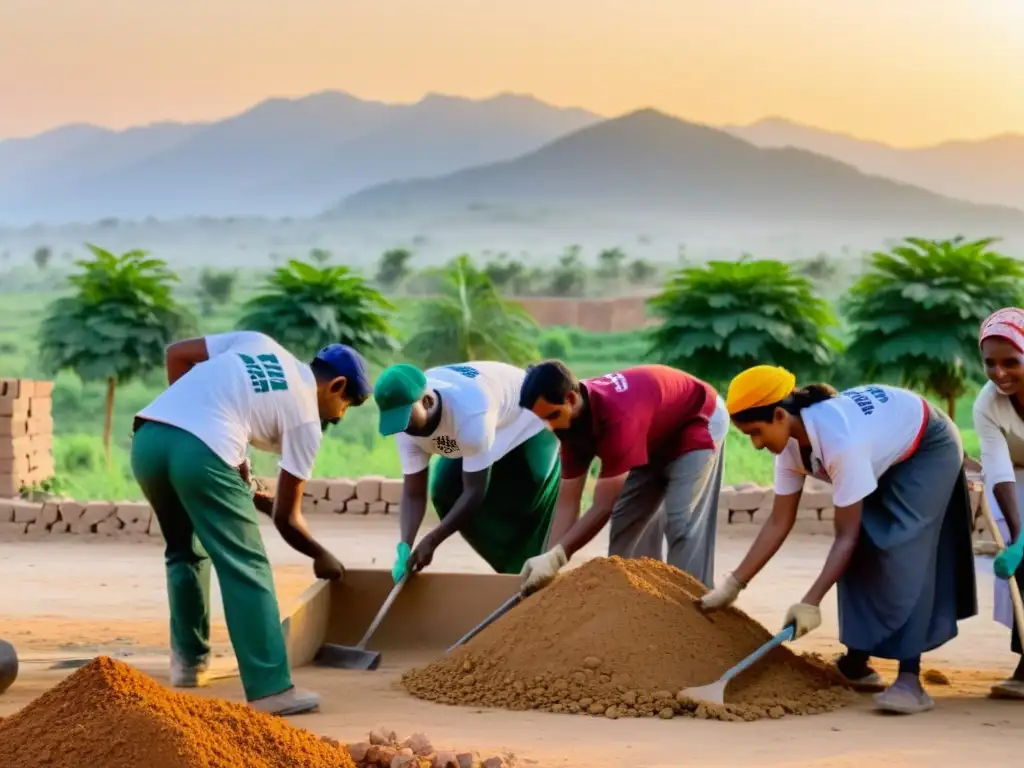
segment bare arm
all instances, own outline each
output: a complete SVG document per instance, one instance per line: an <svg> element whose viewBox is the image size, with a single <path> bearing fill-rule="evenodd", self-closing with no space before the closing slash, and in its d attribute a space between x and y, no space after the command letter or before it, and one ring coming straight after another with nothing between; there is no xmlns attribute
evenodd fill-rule
<svg viewBox="0 0 1024 768"><path fill-rule="evenodd" d="M415 542L416 536L422 524L426 511L429 467L417 473L404 475L403 487L400 508L400 532L401 540L411 548Z"/></svg>
<svg viewBox="0 0 1024 768"><path fill-rule="evenodd" d="M460 529L472 516L479 508L484 499L490 479L490 466L483 470L475 472L462 472L463 491L450 511L430 533L434 546L438 545Z"/></svg>
<svg viewBox="0 0 1024 768"><path fill-rule="evenodd" d="M743 584L748 584L757 575L776 553L789 534L795 522L802 491L787 495L775 495L770 517L762 527L747 554L732 575Z"/></svg>
<svg viewBox="0 0 1024 768"><path fill-rule="evenodd" d="M301 502L305 481L281 469L277 485L277 490L273 505L272 518L275 526L283 538L293 549L314 559L320 557L326 550L313 538L308 529L301 510Z"/></svg>
<svg viewBox="0 0 1024 768"><path fill-rule="evenodd" d="M599 479L595 487L592 505L567 533L558 540L569 558L593 539L607 523L611 515L612 510L629 473L624 473L614 477Z"/></svg>
<svg viewBox="0 0 1024 768"><path fill-rule="evenodd" d="M545 551L549 550L562 540L579 518L582 497L586 481L586 473L578 477L561 480L554 515L545 546Z"/></svg>
<svg viewBox="0 0 1024 768"><path fill-rule="evenodd" d="M852 505L835 509L835 539L819 576L803 599L803 603L817 606L846 570L859 540L862 512L862 501Z"/></svg>
<svg viewBox="0 0 1024 768"><path fill-rule="evenodd" d="M1021 517L1017 499L1016 482L1002 482L994 485L992 490L996 501L1005 519L1010 535L1010 540L1007 544L1015 543L1021 532Z"/></svg>
<svg viewBox="0 0 1024 768"><path fill-rule="evenodd" d="M173 384L196 365L209 359L209 354L205 339L201 337L181 340L173 343L166 348L166 367L169 385Z"/></svg>

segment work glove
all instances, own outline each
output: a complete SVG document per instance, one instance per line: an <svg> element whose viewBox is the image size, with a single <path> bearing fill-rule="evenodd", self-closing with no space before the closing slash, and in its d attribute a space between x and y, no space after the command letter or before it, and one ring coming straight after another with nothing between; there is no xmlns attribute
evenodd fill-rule
<svg viewBox="0 0 1024 768"><path fill-rule="evenodd" d="M822 625L820 607L804 603L798 603L791 606L786 615L783 627L794 626L794 639L800 638Z"/></svg>
<svg viewBox="0 0 1024 768"><path fill-rule="evenodd" d="M568 561L568 557L562 545L559 544L547 552L531 558L526 561L521 572L521 591L525 594L530 594L548 585L555 578L559 571Z"/></svg>
<svg viewBox="0 0 1024 768"><path fill-rule="evenodd" d="M722 584L707 593L700 598L700 609L707 611L714 611L731 605L738 597L740 593L746 586L730 573Z"/></svg>
<svg viewBox="0 0 1024 768"><path fill-rule="evenodd" d="M406 542L399 542L397 546L397 556L392 571L393 580L395 584L399 583L406 575L408 568L408 563L411 553L411 548Z"/></svg>
<svg viewBox="0 0 1024 768"><path fill-rule="evenodd" d="M1004 580L1008 580L1014 576L1018 569L1024 556L1024 536L1018 537L1018 541L1006 548L996 556L993 565L993 569L997 577Z"/></svg>

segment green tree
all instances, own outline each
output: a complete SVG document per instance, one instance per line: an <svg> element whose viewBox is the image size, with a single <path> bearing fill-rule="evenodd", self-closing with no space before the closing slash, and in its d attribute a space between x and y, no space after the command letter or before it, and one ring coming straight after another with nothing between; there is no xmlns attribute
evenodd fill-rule
<svg viewBox="0 0 1024 768"><path fill-rule="evenodd" d="M286 265L273 270L267 278L262 292L245 303L238 327L263 332L272 337L295 354L311 358L322 347L332 343L346 343L370 358L386 359L398 346L389 318L395 308L362 277L345 266L321 267L290 259Z"/></svg>
<svg viewBox="0 0 1024 768"><path fill-rule="evenodd" d="M198 297L201 313L205 316L210 315L217 304L225 304L229 302L236 288L238 273L233 270L219 271L204 267L199 276Z"/></svg>
<svg viewBox="0 0 1024 768"><path fill-rule="evenodd" d="M487 260L483 271L496 287L503 292L519 293L518 289L521 285L528 271L524 264L520 260L510 259L507 253L502 252L494 259Z"/></svg>
<svg viewBox="0 0 1024 768"><path fill-rule="evenodd" d="M375 280L377 284L388 290L395 290L411 273L409 262L413 255L411 251L399 248L386 251L381 255Z"/></svg>
<svg viewBox="0 0 1024 768"><path fill-rule="evenodd" d="M52 249L47 246L42 246L35 249L33 253L33 260L37 268L44 271L48 266L52 258Z"/></svg>
<svg viewBox="0 0 1024 768"><path fill-rule="evenodd" d="M991 249L996 238L967 241L959 237L947 240L907 239L887 252L875 252L869 258L869 270L858 279L845 297L844 310L850 325L850 344L846 355L867 377L893 381L929 392L944 400L949 416L955 417L955 401L971 383L983 380L977 344L980 324L990 313L1002 307L1020 305L1024 265Z"/></svg>
<svg viewBox="0 0 1024 768"><path fill-rule="evenodd" d="M838 275L838 265L827 253L819 253L814 257L797 263L797 271L811 279L818 282L824 282L832 280Z"/></svg>
<svg viewBox="0 0 1024 768"><path fill-rule="evenodd" d="M597 260L597 274L601 279L608 280L617 280L622 276L623 269L628 257L622 249L616 247L602 250L598 253Z"/></svg>
<svg viewBox="0 0 1024 768"><path fill-rule="evenodd" d="M626 275L629 282L635 285L641 285L652 281L655 277L657 273L657 268L649 262L643 259L635 259L628 264L626 268Z"/></svg>
<svg viewBox="0 0 1024 768"><path fill-rule="evenodd" d="M317 264L322 265L331 260L332 256L331 252L329 250L322 248L312 248L310 251L310 259Z"/></svg>
<svg viewBox="0 0 1024 768"><path fill-rule="evenodd" d="M539 357L535 343L539 330L533 318L518 304L503 298L485 272L476 268L468 256L464 255L457 258L442 271L443 279L440 296L422 301L410 327L415 329L405 345L403 352L408 359L424 367L473 360L497 360L523 366Z"/></svg>
<svg viewBox="0 0 1024 768"><path fill-rule="evenodd" d="M568 247L558 260L556 267L552 270L550 288L551 294L555 296L569 296L578 297L584 294L586 286L586 270L580 257L581 249L577 244Z"/></svg>
<svg viewBox="0 0 1024 768"><path fill-rule="evenodd" d="M755 260L744 258L737 262L713 261L704 266L684 268L672 274L658 295L649 300L650 309L662 322L649 333L653 358L685 370L722 388L738 373L749 366L768 363L784 366L800 377L819 376L831 362L839 344L831 332L838 323L828 304L816 295L809 279L795 273L789 264L774 260Z"/></svg>
<svg viewBox="0 0 1024 768"><path fill-rule="evenodd" d="M173 298L172 288L177 279L162 260L149 258L145 251L133 250L119 256L87 243L93 258L75 262L81 271L68 277L74 293L50 303L40 329L40 353L42 366L51 376L69 369L84 382L104 381L107 387L103 440L109 462L113 411L117 386L146 375L164 364L166 346L175 339L194 332L195 322L190 312Z"/></svg>

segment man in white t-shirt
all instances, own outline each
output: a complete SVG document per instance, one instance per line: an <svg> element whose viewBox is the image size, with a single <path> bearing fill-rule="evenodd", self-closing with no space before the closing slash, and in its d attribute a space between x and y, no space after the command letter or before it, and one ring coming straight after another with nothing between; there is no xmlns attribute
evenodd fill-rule
<svg viewBox="0 0 1024 768"><path fill-rule="evenodd" d="M519 573L528 558L542 553L558 495L560 468L558 440L538 417L518 406L524 370L501 362L479 361L422 370L403 363L384 370L375 385L374 396L380 411L380 434L396 436L404 477L401 511L401 534L393 576L397 583L408 573L430 565L435 549L456 531L499 573ZM441 522L412 549L427 507L428 485L430 498ZM437 456L430 481L430 456Z"/></svg>
<svg viewBox="0 0 1024 768"><path fill-rule="evenodd" d="M302 488L311 475L325 426L339 422L349 407L361 405L372 394L366 363L357 352L339 343L323 348L309 365L299 361L273 339L259 332L241 331L179 341L167 349L168 388L136 416L131 455L132 471L155 513L165 540L172 658L171 681L177 687L198 687L208 678L210 616L209 609L210 567L217 570L227 624L247 699L254 708L274 714L295 714L318 708L319 695L293 687L271 571L259 530L257 509L269 514L287 544L313 559L316 577L336 580L344 574L342 564L310 535L301 512ZM251 493L248 483L248 445L281 455L276 497Z"/></svg>

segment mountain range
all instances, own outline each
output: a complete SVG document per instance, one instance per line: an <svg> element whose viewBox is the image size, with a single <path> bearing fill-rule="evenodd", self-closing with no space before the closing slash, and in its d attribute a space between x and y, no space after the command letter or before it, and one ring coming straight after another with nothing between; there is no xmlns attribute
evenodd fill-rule
<svg viewBox="0 0 1024 768"><path fill-rule="evenodd" d="M297 99L270 99L227 119L205 123L160 123L118 131L90 125L67 125L29 138L0 141L0 225L123 219L250 216L307 217L326 211L333 217L451 213L505 206L673 216L719 222L732 220L948 222L949 226L1020 229L1024 214L1024 195L1024 136L1004 136L980 142L952 142L924 149L899 149L773 118L747 126L712 127L690 123L648 108L612 119L580 109L555 107L521 94L502 94L482 101L432 94L411 105L362 100L341 92L324 92Z"/></svg>

